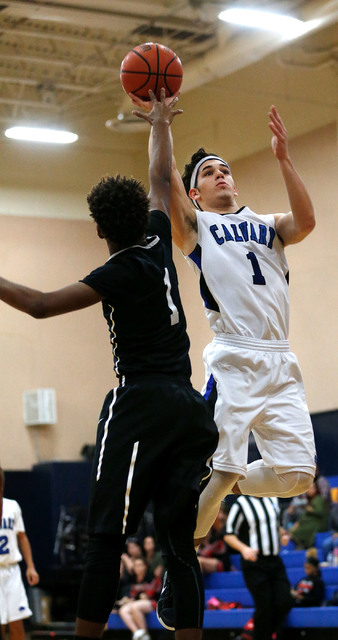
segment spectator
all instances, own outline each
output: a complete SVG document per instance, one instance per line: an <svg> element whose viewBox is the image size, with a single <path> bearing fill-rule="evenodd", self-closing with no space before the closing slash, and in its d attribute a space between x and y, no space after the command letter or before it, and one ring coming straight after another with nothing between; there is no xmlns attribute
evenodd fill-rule
<svg viewBox="0 0 338 640"><path fill-rule="evenodd" d="M306 493L307 499L307 504L303 513L298 520L289 530L291 540L295 543L297 548L302 549L307 549L312 546L314 546L315 536L316 533L326 531L328 527L329 506L327 500L324 499L320 493L316 483L314 482Z"/></svg>
<svg viewBox="0 0 338 640"><path fill-rule="evenodd" d="M143 543L143 554L145 557L149 570L157 577L163 578L162 577L164 569L163 561L161 552L156 549L156 545L154 537L149 535L144 538Z"/></svg>
<svg viewBox="0 0 338 640"><path fill-rule="evenodd" d="M117 598L119 601L122 597L130 595L130 584L135 580L134 567L134 560L143 556L143 552L141 543L137 537L128 537L126 543L126 551L121 555L120 574L120 580Z"/></svg>
<svg viewBox="0 0 338 640"><path fill-rule="evenodd" d="M225 540L228 545L240 552L243 575L246 585L252 596L255 604L253 640L271 640L274 632L279 640L282 636L282 625L285 618L292 605L292 599L290 595L291 586L289 582L283 562L279 555L279 520L280 512L277 498L259 497L251 497L241 495L230 509L226 525L226 531Z"/></svg>
<svg viewBox="0 0 338 640"><path fill-rule="evenodd" d="M146 622L146 614L151 612L156 608L157 600L160 594L162 586L162 580L150 571L146 561L143 557L133 559L133 564L135 577L135 581L131 586L129 598L125 597L118 604L118 613L126 625L133 633L132 640L150 640Z"/></svg>
<svg viewBox="0 0 338 640"><path fill-rule="evenodd" d="M288 531L294 524L298 522L302 514L303 514L308 503L306 493L293 497L290 502L288 506L284 511L282 517L282 521L283 527Z"/></svg>
<svg viewBox="0 0 338 640"><path fill-rule="evenodd" d="M338 564L338 503L333 502L330 507L330 510L328 524L328 535L324 539L322 543L323 557L324 561L329 562L329 564Z"/></svg>
<svg viewBox="0 0 338 640"><path fill-rule="evenodd" d="M308 498L306 492L298 496L293 497L284 511L282 517L282 521L283 527L287 530L291 528L298 521L305 511L305 509L308 504ZM318 465L316 467L315 484L319 493L328 504L330 507L331 503L331 487L328 481L320 472Z"/></svg>
<svg viewBox="0 0 338 640"><path fill-rule="evenodd" d="M322 475L318 466L318 464L316 468L315 482L319 491L320 495L325 499L330 506L331 503L331 486L329 482L326 477Z"/></svg>
<svg viewBox="0 0 338 640"><path fill-rule="evenodd" d="M8 627L10 640L25 640L25 634L23 620L31 616L32 612L29 607L26 592L22 581L19 563L23 558L26 564L26 575L29 586L36 585L39 581L39 576L35 568L30 543L26 534L20 506L15 500L3 498L2 505L2 517L0 521L0 538L1 542L0 555L0 605L1 637L4 638L7 625ZM4 474L0 468L0 486L4 486Z"/></svg>
<svg viewBox="0 0 338 640"><path fill-rule="evenodd" d="M121 556L121 562L124 568L124 572L127 572L129 575L134 573L134 569L133 560L137 558L142 557L143 553L142 545L137 537L129 537L126 542L126 550Z"/></svg>
<svg viewBox="0 0 338 640"><path fill-rule="evenodd" d="M226 516L222 508L221 508L213 525L198 550L198 558L202 573L204 574L225 571L230 571L230 555L229 550L224 540L226 525Z"/></svg>
<svg viewBox="0 0 338 640"><path fill-rule="evenodd" d="M319 562L317 558L311 556L306 558L304 565L305 576L301 578L291 591L291 594L294 600L294 607L305 607L320 606L323 602L325 589L325 585L321 577L321 572L319 566Z"/></svg>

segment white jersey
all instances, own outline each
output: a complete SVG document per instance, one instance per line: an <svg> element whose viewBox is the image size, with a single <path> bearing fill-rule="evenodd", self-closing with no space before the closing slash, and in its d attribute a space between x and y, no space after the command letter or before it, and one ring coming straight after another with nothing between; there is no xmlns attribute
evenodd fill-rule
<svg viewBox="0 0 338 640"><path fill-rule="evenodd" d="M288 268L282 241L276 233L274 215L258 215L245 206L234 213L221 214L196 210L198 229L198 238L196 249L186 258L200 276L200 289L209 323L215 334L231 334L265 340L284 340L288 339L289 319Z"/></svg>
<svg viewBox="0 0 338 640"><path fill-rule="evenodd" d="M3 498L3 510L0 531L0 567L20 562L22 559L18 544L17 535L20 532L25 532L25 530L20 505L14 500Z"/></svg>

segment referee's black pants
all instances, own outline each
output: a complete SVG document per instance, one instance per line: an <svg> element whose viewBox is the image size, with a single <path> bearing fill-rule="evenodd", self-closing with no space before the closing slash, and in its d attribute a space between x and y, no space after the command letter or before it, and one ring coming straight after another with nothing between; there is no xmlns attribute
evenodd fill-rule
<svg viewBox="0 0 338 640"><path fill-rule="evenodd" d="M272 634L277 632L277 638L281 637L283 622L287 614L294 604L290 592L291 586L286 573L285 567L280 557L271 555L267 556L259 555L256 562L248 561L242 559L242 569L245 583L253 598L255 606L254 619L254 632L253 636L254 640L271 640Z"/></svg>

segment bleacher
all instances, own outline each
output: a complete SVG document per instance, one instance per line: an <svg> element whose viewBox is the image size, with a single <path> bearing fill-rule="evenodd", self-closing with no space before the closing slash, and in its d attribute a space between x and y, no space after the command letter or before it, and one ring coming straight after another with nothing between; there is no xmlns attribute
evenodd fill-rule
<svg viewBox="0 0 338 640"><path fill-rule="evenodd" d="M211 597L219 598L222 602L239 602L242 608L222 610L206 610L204 618L204 629L216 630L221 629L242 629L254 612L252 597L245 585L242 573L240 569L240 554L233 554L230 559L234 571L213 573L205 576L205 598L206 604ZM286 619L285 626L291 629L320 629L318 640L323 640L329 637L329 630L334 632L334 637L338 639L338 606L322 606L320 607L296 607L291 610ZM291 584L293 587L304 574L304 564L306 552L302 550L295 550L291 543L280 552ZM338 589L338 566L321 566L322 577L326 586L324 601L329 600ZM117 629L122 630L127 628L117 614L111 614L109 618L107 628L111 630ZM330 532L316 533L315 544L319 561L323 560L321 545L323 540ZM148 629L163 630L156 616L156 612L151 612L147 617ZM329 479L331 487L338 490L338 476L330 476Z"/></svg>
<svg viewBox="0 0 338 640"><path fill-rule="evenodd" d="M234 571L214 573L205 576L205 590L206 602L214 596L225 602L239 602L243 608L226 610L205 610L204 629L215 629L222 628L241 629L254 613L252 597L245 585L242 573L239 569ZM285 626L301 628L338 628L338 607L331 607L323 606L320 607L295 608L291 610L286 620ZM304 575L304 565L305 551L290 551L281 554L292 586ZM326 586L325 599L330 599L338 588L338 567L321 567L322 577ZM126 627L118 615L111 614L108 623L108 629L125 629ZM155 611L147 615L149 629L162 629L157 619ZM233 555L232 560L233 567L238 565L239 556Z"/></svg>

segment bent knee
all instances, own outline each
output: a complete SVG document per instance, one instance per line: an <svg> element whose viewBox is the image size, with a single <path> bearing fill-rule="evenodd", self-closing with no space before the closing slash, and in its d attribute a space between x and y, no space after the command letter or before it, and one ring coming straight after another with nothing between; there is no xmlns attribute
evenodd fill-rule
<svg viewBox="0 0 338 640"><path fill-rule="evenodd" d="M313 477L311 474L299 471L290 471L282 474L278 474L279 481L281 489L281 493L279 493L279 497L294 497L306 492L309 488L313 482Z"/></svg>

